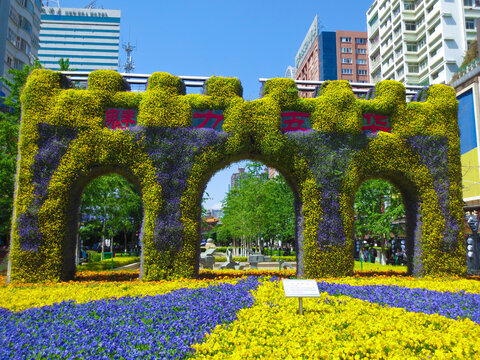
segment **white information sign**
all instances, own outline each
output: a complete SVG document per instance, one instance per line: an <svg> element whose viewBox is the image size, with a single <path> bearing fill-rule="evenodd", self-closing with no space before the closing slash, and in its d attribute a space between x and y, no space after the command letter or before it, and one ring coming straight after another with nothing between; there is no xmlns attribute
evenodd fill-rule
<svg viewBox="0 0 480 360"><path fill-rule="evenodd" d="M284 279L282 280L285 294L286 297L320 297L319 289L315 280L310 280Z"/></svg>

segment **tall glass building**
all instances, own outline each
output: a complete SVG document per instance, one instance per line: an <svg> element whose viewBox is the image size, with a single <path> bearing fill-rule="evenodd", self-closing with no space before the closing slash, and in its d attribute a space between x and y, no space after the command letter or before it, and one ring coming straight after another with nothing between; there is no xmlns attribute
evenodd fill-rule
<svg viewBox="0 0 480 360"><path fill-rule="evenodd" d="M121 10L96 9L84 8L85 9L68 8L43 7L41 16L40 47L38 54L39 60L44 67L49 69L58 70L59 66L58 62L60 58L69 59L70 68L81 71L92 71L102 69L106 69L118 71L119 60L120 22Z"/></svg>

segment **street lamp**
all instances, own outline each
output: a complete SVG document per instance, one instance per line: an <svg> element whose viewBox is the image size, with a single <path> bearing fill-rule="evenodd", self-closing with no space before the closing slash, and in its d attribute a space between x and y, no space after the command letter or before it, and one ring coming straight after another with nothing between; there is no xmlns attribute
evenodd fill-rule
<svg viewBox="0 0 480 360"><path fill-rule="evenodd" d="M479 222L477 216L471 214L466 216L467 222L469 226L472 231L472 235L469 235L466 240L467 244L467 273L469 274L476 275L480 274L480 253L479 255L480 247L480 242L477 231Z"/></svg>

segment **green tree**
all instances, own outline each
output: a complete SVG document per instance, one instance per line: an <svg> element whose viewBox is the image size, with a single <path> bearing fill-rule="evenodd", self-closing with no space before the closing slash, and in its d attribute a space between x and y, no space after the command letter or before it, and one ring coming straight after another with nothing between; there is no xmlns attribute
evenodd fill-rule
<svg viewBox="0 0 480 360"><path fill-rule="evenodd" d="M142 203L141 198L134 187L124 178L116 174L112 174L95 179L89 184L82 195L81 209L81 222L79 230L80 237L83 239L91 238L98 239L112 238L123 232L124 238L124 245L126 248L127 238L127 233L131 233L133 238L142 221Z"/></svg>
<svg viewBox="0 0 480 360"><path fill-rule="evenodd" d="M286 240L294 238L295 218L293 203L293 196L284 179L280 176L270 180L267 173L263 169L263 164L256 162L247 164L247 170L244 176L238 180L238 185L229 191L223 202L224 215L222 219L223 226L219 230L220 238L229 238L240 240L241 248L250 248L254 243L262 250L263 242L267 240L280 239Z"/></svg>
<svg viewBox="0 0 480 360"><path fill-rule="evenodd" d="M357 237L363 239L366 234L378 239L387 238L394 229L392 222L401 219L405 213L401 194L395 187L388 182L383 180L376 179L364 182L359 188L356 195L354 206L356 219L355 222L355 233Z"/></svg>
<svg viewBox="0 0 480 360"><path fill-rule="evenodd" d="M71 71L75 69L70 69L70 66L69 59L60 58L58 61L59 67L60 65L59 71Z"/></svg>
<svg viewBox="0 0 480 360"><path fill-rule="evenodd" d="M20 118L21 113L20 94L30 72L34 69L41 68L40 62L36 61L33 66L25 65L23 69L19 70L15 69L9 69L7 73L13 76L9 79L0 76L0 80L10 91L9 95L5 97L0 97L5 107L4 111L0 113L0 181L2 185L0 188L0 238L5 239L9 239L11 224L11 218L13 206L14 183L17 157L18 137Z"/></svg>

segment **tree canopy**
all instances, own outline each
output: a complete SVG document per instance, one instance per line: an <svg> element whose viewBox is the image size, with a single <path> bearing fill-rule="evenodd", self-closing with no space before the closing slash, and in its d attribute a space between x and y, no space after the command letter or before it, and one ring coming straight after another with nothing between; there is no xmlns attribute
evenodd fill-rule
<svg viewBox="0 0 480 360"><path fill-rule="evenodd" d="M2 185L0 188L0 239L8 239L10 234L12 210L13 210L13 200L16 165L19 127L21 111L20 94L30 72L36 68L41 68L40 62L36 61L33 66L25 65L22 70L10 69L6 72L12 76L11 80L0 76L0 81L10 89L9 95L5 97L0 97L0 101L3 102L3 108L0 112L0 180Z"/></svg>
<svg viewBox="0 0 480 360"><path fill-rule="evenodd" d="M89 184L82 195L81 209L81 221L79 231L81 238L85 239L92 238L98 240L102 238L112 238L122 232L136 232L140 227L142 219L142 203L141 198L134 187L124 178L116 174L112 174L95 179Z"/></svg>
<svg viewBox="0 0 480 360"><path fill-rule="evenodd" d="M225 235L238 239L242 238L257 239L261 247L261 241L277 239L285 241L294 239L295 223L295 218L293 202L293 195L283 177L279 175L274 178L270 179L262 164L257 162L247 163L247 170L240 178L237 185L229 191L223 202L224 215L222 219L223 224L219 229L219 238L223 239Z"/></svg>
<svg viewBox="0 0 480 360"><path fill-rule="evenodd" d="M388 182L383 180L376 179L364 182L359 188L356 195L354 206L356 219L355 222L355 235L360 238L364 238L365 234L373 237L380 238L388 237L391 232L395 232L393 222L402 218L405 213L401 194L395 187Z"/></svg>

